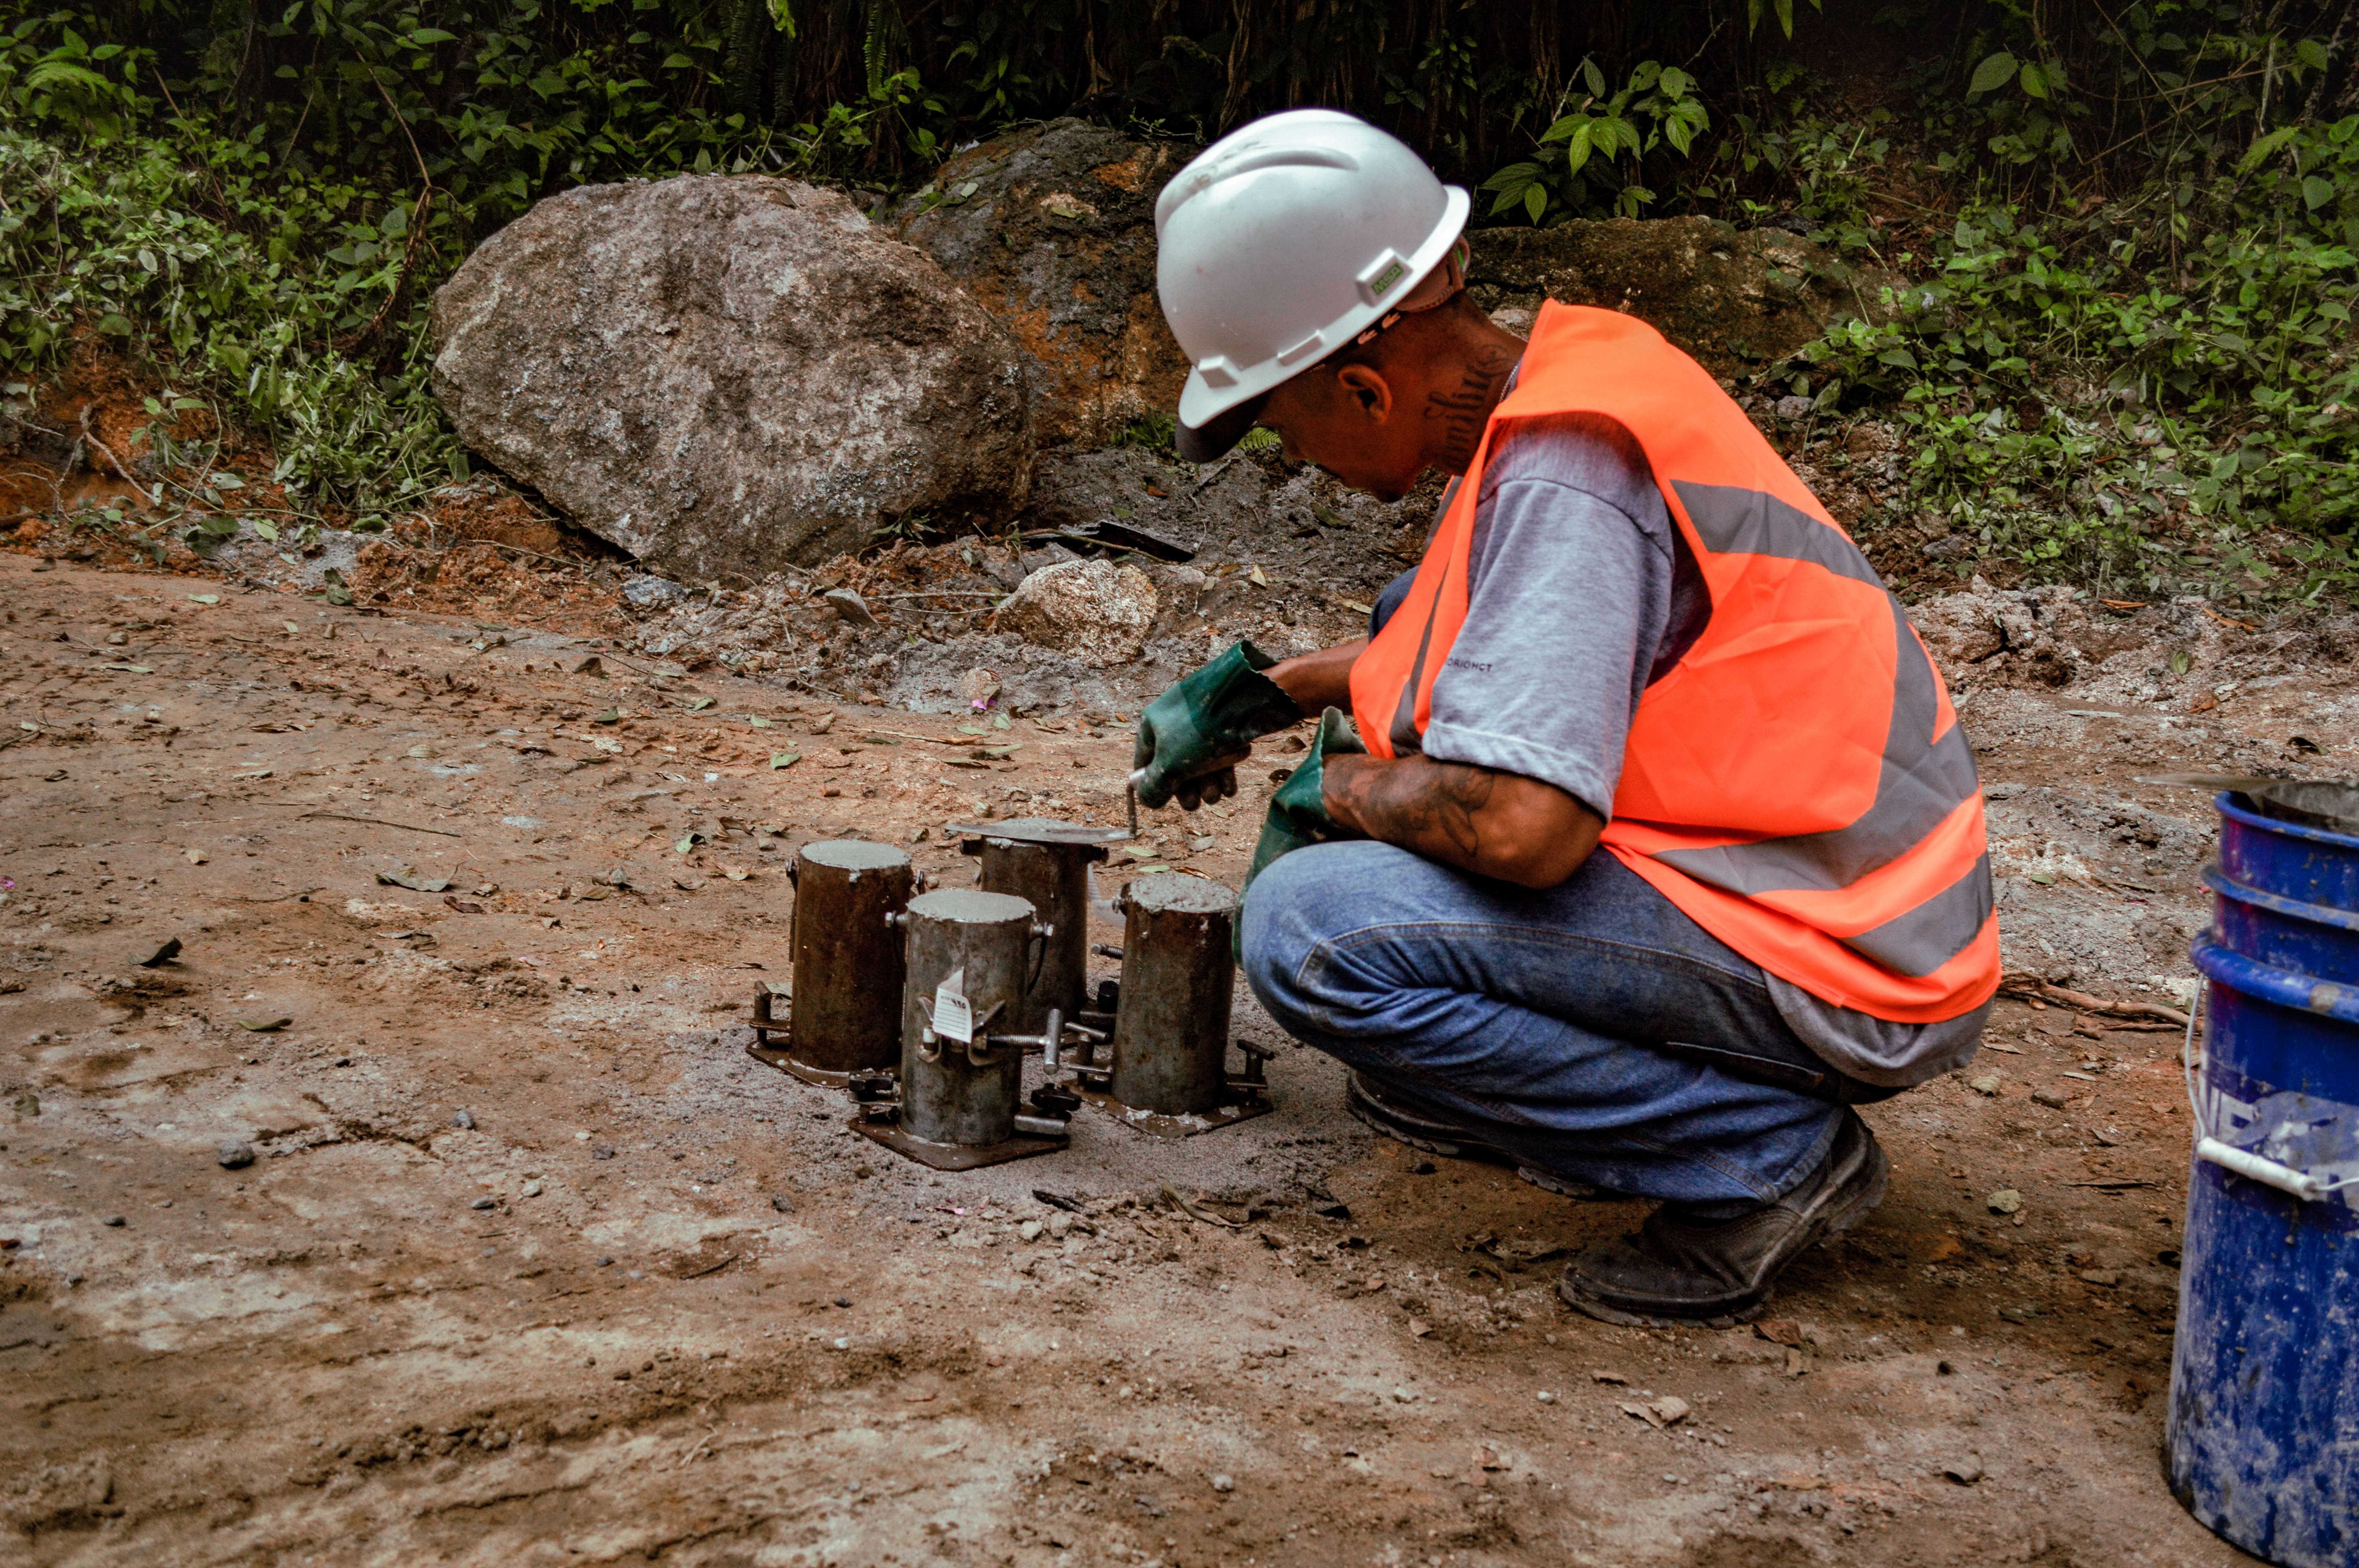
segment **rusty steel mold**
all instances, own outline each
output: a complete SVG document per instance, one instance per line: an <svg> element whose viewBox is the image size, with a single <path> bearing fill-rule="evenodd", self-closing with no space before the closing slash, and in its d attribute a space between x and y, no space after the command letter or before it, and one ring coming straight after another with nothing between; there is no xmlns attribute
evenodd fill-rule
<svg viewBox="0 0 2359 1568"><path fill-rule="evenodd" d="M829 840L804 846L788 870L797 892L791 935L792 981L788 1023L778 1025L768 984L757 988L751 1022L756 1037L747 1052L756 1059L816 1085L842 1087L852 1074L895 1066L900 1054L899 1011L905 964L900 934L888 924L923 883L906 851L864 840Z"/></svg>
<svg viewBox="0 0 2359 1568"><path fill-rule="evenodd" d="M1027 1045L1051 1052L1064 1027L1052 1008L1041 1033L1028 1034L1005 1027L1009 1014L1034 981L1053 928L1037 919L1033 903L1010 894L973 890L944 890L918 896L891 919L905 935L906 979L901 997L901 1066L898 1101L866 1100L851 1125L866 1138L936 1169L962 1170L1049 1152L1065 1145L1068 1119L1042 1104L1028 1115L1018 1108L1022 1059Z"/></svg>
<svg viewBox="0 0 2359 1568"><path fill-rule="evenodd" d="M1032 903L1041 922L1053 928L1036 974L1011 1011L1012 1026L1020 1032L1038 1033L1052 1010L1070 1019L1082 1011L1087 979L1090 866L1106 860L1108 843L1125 837L1120 829L1098 828L1039 818L1023 818L997 824L959 826L964 852L980 860L980 886L986 891L1021 897Z"/></svg>

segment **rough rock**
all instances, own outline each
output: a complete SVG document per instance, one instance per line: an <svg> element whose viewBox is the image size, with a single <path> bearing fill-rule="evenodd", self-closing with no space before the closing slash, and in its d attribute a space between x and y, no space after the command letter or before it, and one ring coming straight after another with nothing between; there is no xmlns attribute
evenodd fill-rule
<svg viewBox="0 0 2359 1568"><path fill-rule="evenodd" d="M1911 620L1940 666L1954 679L1972 670L1979 679L2002 678L2013 685L2066 686L2091 660L2088 645L2099 633L2084 595L2071 588L2060 586L2000 590L1977 578L1968 590L1930 599L1911 609Z"/></svg>
<svg viewBox="0 0 2359 1568"><path fill-rule="evenodd" d="M1571 221L1547 229L1499 228L1473 232L1469 291L1484 309L1534 311L1543 299L1621 309L1640 316L1720 376L1785 357L1819 337L1832 320L1859 314L1875 302L1884 279L1869 277L1807 238L1770 228L1742 231L1716 219L1684 217L1650 220Z"/></svg>
<svg viewBox="0 0 2359 1568"><path fill-rule="evenodd" d="M114 1498L114 1483L110 1465L103 1457L89 1456L43 1466L11 1478L0 1493L0 1524L28 1534L48 1528L77 1524L86 1529L99 1521L93 1517Z"/></svg>
<svg viewBox="0 0 2359 1568"><path fill-rule="evenodd" d="M1139 656L1158 608L1156 586L1144 571L1130 564L1117 567L1104 560L1081 560L1053 566L1027 576L997 615L1001 628L1098 667L1129 663Z"/></svg>
<svg viewBox="0 0 2359 1568"><path fill-rule="evenodd" d="M1012 330L1025 355L1038 434L1043 441L1098 444L1132 421L1173 409L1188 365L1165 325L1155 290L1154 206L1163 186L1198 150L1191 145L1141 141L1116 131L1067 118L1016 132L968 149L940 168L930 194L904 204L894 221L900 236L926 252Z"/></svg>
<svg viewBox="0 0 2359 1568"><path fill-rule="evenodd" d="M652 575L641 575L631 578L623 587L622 599L625 605L636 611L648 611L669 608L685 599L688 591L682 585L667 579Z"/></svg>
<svg viewBox="0 0 2359 1568"><path fill-rule="evenodd" d="M432 384L466 444L593 532L669 575L697 583L743 579L862 546L879 524L916 513L940 523L1002 522L1024 501L1031 450L1024 364L1008 332L921 254L873 227L841 196L782 178L699 177L579 188L544 201L482 244L436 296L431 319Z"/></svg>

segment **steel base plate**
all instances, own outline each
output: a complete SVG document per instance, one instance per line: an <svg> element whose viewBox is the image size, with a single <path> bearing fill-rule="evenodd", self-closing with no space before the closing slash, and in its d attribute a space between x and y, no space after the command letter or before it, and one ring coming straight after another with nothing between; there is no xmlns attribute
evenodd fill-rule
<svg viewBox="0 0 2359 1568"><path fill-rule="evenodd" d="M846 1087L852 1072L825 1069L810 1065L792 1056L789 1051L760 1044L758 1040L745 1047L747 1054L763 1065L776 1068L814 1086L842 1089Z"/></svg>
<svg viewBox="0 0 2359 1568"><path fill-rule="evenodd" d="M1113 1119L1148 1135L1165 1139L1182 1139L1219 1130L1266 1114L1274 1107L1266 1091L1249 1098L1232 1084L1223 1103L1208 1112L1173 1114L1155 1112L1125 1104L1110 1093L1074 1083L1064 1086Z"/></svg>
<svg viewBox="0 0 2359 1568"><path fill-rule="evenodd" d="M1069 1139L1018 1135L992 1145L975 1146L938 1143L908 1134L896 1122L872 1123L857 1115L848 1124L853 1130L886 1148L936 1170L957 1172L1057 1152L1069 1147Z"/></svg>

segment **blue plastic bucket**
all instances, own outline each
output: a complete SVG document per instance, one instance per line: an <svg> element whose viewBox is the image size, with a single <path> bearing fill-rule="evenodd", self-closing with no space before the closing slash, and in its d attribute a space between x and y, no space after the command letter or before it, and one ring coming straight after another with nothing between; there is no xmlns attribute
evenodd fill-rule
<svg viewBox="0 0 2359 1568"><path fill-rule="evenodd" d="M2195 1518L2233 1544L2285 1568L2350 1568L2359 1562L2359 838L2260 816L2222 795L2220 860L2204 873L2217 895L2213 925L2191 948L2207 985L2205 1045L2194 1091L2199 1144L2190 1187L2168 1424L2169 1485Z"/></svg>

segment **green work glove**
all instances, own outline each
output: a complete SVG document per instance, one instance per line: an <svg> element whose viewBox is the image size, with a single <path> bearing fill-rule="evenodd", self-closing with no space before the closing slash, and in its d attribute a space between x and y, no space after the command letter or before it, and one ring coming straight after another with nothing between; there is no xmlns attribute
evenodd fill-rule
<svg viewBox="0 0 2359 1568"><path fill-rule="evenodd" d="M1187 810L1236 793L1234 763L1249 753L1253 741L1299 721L1305 715L1299 704L1262 673L1277 662L1245 640L1175 684L1147 707L1139 719L1132 778L1140 804L1158 808L1177 796Z"/></svg>
<svg viewBox="0 0 2359 1568"><path fill-rule="evenodd" d="M1323 764L1326 757L1341 754L1364 754L1365 749L1346 714L1332 707L1323 713L1309 754L1273 795L1246 879L1245 889L1272 862L1286 854L1312 844L1345 837L1328 815L1323 801Z"/></svg>

